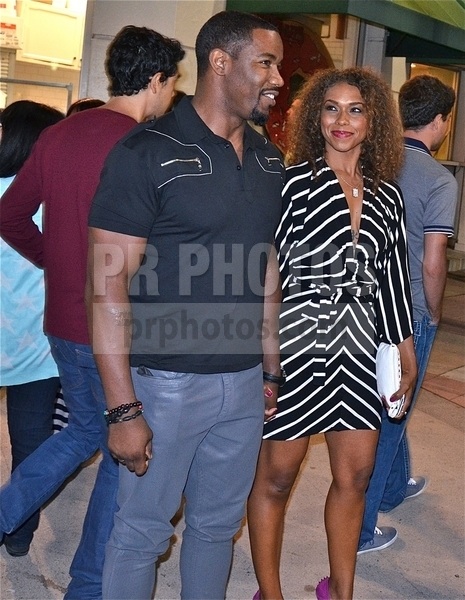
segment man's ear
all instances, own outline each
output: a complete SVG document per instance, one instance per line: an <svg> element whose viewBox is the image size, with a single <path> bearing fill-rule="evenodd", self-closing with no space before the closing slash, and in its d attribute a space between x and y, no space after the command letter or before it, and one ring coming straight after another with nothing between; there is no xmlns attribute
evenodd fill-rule
<svg viewBox="0 0 465 600"><path fill-rule="evenodd" d="M227 73L231 59L228 53L227 53L221 49L214 49L210 52L210 56L209 58L211 67L216 74L220 76L224 76Z"/></svg>
<svg viewBox="0 0 465 600"><path fill-rule="evenodd" d="M437 114L433 120L433 126L436 131L443 122L443 115L441 114Z"/></svg>
<svg viewBox="0 0 465 600"><path fill-rule="evenodd" d="M161 72L157 72L151 79L148 87L151 89L152 93L156 94L163 85L165 81L161 81L163 76Z"/></svg>

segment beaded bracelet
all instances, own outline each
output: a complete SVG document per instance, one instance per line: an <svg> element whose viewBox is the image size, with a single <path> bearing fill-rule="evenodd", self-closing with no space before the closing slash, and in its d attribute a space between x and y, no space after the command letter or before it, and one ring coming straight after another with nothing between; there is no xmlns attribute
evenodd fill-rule
<svg viewBox="0 0 465 600"><path fill-rule="evenodd" d="M120 419L124 414L128 413L131 408L137 408L143 412L142 402L136 400L135 402L124 404L109 410L105 410L103 413L107 423L108 424L119 422L121 422L116 419ZM135 416L138 416L143 413L141 412ZM131 420L127 418L123 420Z"/></svg>
<svg viewBox="0 0 465 600"><path fill-rule="evenodd" d="M123 417L118 417L115 415L106 416L107 425L128 421L134 419L143 414L143 408L139 409L132 415L127 415Z"/></svg>

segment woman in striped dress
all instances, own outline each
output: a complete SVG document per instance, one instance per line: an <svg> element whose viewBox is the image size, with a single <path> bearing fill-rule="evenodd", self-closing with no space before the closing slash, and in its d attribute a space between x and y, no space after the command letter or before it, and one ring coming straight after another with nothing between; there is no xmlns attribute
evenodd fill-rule
<svg viewBox="0 0 465 600"><path fill-rule="evenodd" d="M325 433L333 480L326 500L325 519L331 577L323 579L316 589L317 599L352 599L358 542L364 507L364 495L373 467L383 404L376 390L375 353L380 341L396 343L400 351L403 371L398 397L406 393L408 407L416 376L403 202L399 188L393 183L402 161L402 130L390 90L380 77L367 69L352 68L344 70L325 70L313 76L300 93L301 102L293 126L287 180L283 193L283 214L276 238L283 292L280 325L281 363L288 377L279 391L276 416L266 422L256 478L249 502L249 525L253 560L260 588L255 598L283 599L279 575L279 560L286 504L312 434ZM265 382L275 394L277 378L264 374Z"/></svg>

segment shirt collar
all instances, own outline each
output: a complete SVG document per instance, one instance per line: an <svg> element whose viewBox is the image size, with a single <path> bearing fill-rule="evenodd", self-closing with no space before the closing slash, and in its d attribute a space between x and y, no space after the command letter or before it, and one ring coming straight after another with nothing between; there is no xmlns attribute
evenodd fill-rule
<svg viewBox="0 0 465 600"><path fill-rule="evenodd" d="M177 106L173 109L179 126L184 135L184 142L194 143L208 137L212 143L219 144L224 144L227 140L213 133L199 116L191 103L193 96L187 96L181 100ZM246 124L244 132L244 149L249 147L253 149L260 148L264 148L271 143L263 136L254 130L250 125Z"/></svg>
<svg viewBox="0 0 465 600"><path fill-rule="evenodd" d="M431 156L431 153L427 147L424 143L416 139L415 139L405 136L404 139L404 145L406 149L412 149L420 151L425 153Z"/></svg>

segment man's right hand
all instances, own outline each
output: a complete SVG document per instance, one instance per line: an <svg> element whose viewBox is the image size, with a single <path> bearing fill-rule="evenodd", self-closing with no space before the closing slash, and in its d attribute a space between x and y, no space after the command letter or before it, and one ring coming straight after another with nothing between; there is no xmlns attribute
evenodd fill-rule
<svg viewBox="0 0 465 600"><path fill-rule="evenodd" d="M152 457L152 441L153 433L142 415L133 420L117 423L109 424L108 446L110 453L118 462L127 467L129 471L134 472L138 476L144 475L148 468L149 462Z"/></svg>

